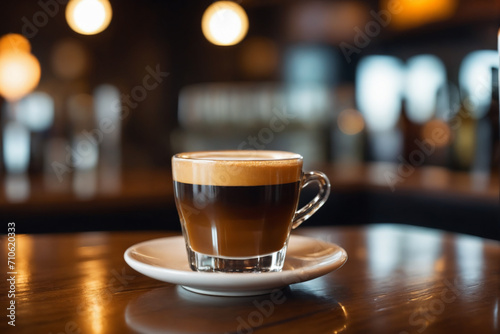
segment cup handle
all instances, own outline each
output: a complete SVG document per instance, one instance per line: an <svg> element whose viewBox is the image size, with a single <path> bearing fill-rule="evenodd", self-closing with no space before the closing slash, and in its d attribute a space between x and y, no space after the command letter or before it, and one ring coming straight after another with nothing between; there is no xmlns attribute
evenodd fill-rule
<svg viewBox="0 0 500 334"><path fill-rule="evenodd" d="M329 196L330 192L330 183L327 177L324 173L317 171L310 171L308 172L304 172L302 182L301 189L306 187L312 183L317 183L319 186L319 191L317 195L307 204L300 209L296 211L295 215L292 222L292 229L296 228L311 216L325 203Z"/></svg>

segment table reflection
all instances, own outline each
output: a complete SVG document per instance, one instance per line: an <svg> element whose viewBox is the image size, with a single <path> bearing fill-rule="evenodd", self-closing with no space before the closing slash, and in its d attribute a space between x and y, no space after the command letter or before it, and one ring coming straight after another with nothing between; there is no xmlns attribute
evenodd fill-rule
<svg viewBox="0 0 500 334"><path fill-rule="evenodd" d="M289 333L301 333L312 330L316 333L339 333L344 331L348 324L348 313L344 306L328 295L318 295L308 290L307 284L300 287L289 287L282 290L276 290L268 295L234 298L201 295L187 291L180 286L159 288L145 293L129 302L125 311L125 317L127 325L134 330L143 333L220 333L224 332L251 333L257 329L262 333L276 333L276 326L286 322L293 328Z"/></svg>

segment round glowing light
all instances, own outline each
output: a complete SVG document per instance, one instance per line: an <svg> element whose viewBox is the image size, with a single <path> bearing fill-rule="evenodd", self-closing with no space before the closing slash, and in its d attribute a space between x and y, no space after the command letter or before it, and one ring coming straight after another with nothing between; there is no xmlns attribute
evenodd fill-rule
<svg viewBox="0 0 500 334"><path fill-rule="evenodd" d="M76 32L85 35L93 35L101 32L107 28L112 18L112 9L108 0L71 0L68 4L66 10L66 19L70 27Z"/></svg>
<svg viewBox="0 0 500 334"><path fill-rule="evenodd" d="M0 52L14 51L19 52L30 53L31 49L31 46L29 42L23 35L17 34L12 34L3 35L0 39Z"/></svg>
<svg viewBox="0 0 500 334"><path fill-rule="evenodd" d="M54 101L48 94L41 92L33 92L25 97L19 102L18 109L18 117L19 121L29 128L32 131L43 131L48 129L52 125L54 117Z"/></svg>
<svg viewBox="0 0 500 334"><path fill-rule="evenodd" d="M68 40L63 40L57 43L53 49L51 60L53 70L59 78L73 80L81 77L89 66L89 54L86 48L78 40L66 39Z"/></svg>
<svg viewBox="0 0 500 334"><path fill-rule="evenodd" d="M269 76L276 72L279 65L279 60L278 49L275 43L271 40L264 37L250 37L241 45L240 60L240 64L241 68L245 74L251 77L264 77Z"/></svg>
<svg viewBox="0 0 500 334"><path fill-rule="evenodd" d="M341 112L338 117L337 122L340 130L344 133L348 135L354 135L360 133L364 128L364 122L363 117L360 112L354 109L346 109Z"/></svg>
<svg viewBox="0 0 500 334"><path fill-rule="evenodd" d="M18 100L33 90L37 86L40 79L41 72L40 65L36 57L28 53L21 53L14 51L0 52L0 94L6 98L7 100L14 101Z"/></svg>
<svg viewBox="0 0 500 334"><path fill-rule="evenodd" d="M226 46L238 44L245 36L248 30L248 18L243 8L239 5L230 1L218 1L209 6L204 13L202 19L202 31L207 40L216 45Z"/></svg>
<svg viewBox="0 0 500 334"><path fill-rule="evenodd" d="M423 139L427 140L429 143L433 143L436 147L443 147L448 145L451 141L452 135L451 130L448 124L441 120L435 119L428 122L423 126L421 136L422 134Z"/></svg>

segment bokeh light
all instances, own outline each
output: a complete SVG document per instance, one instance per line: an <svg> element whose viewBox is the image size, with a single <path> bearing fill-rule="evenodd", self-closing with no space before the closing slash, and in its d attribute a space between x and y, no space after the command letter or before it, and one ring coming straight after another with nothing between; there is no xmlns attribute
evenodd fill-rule
<svg viewBox="0 0 500 334"><path fill-rule="evenodd" d="M248 39L241 45L240 60L240 65L243 72L250 77L263 77L270 76L276 72L279 61L278 49L275 42L270 39L263 37L253 37Z"/></svg>
<svg viewBox="0 0 500 334"><path fill-rule="evenodd" d="M54 47L52 53L51 62L53 70L57 76L63 79L72 80L77 79L82 76L89 67L89 54L83 44L77 40L71 39L66 39L58 42Z"/></svg>
<svg viewBox="0 0 500 334"><path fill-rule="evenodd" d="M71 29L78 33L85 35L92 35L100 33L108 27L112 17L112 9L108 0L71 0L68 4L66 10L66 19Z"/></svg>
<svg viewBox="0 0 500 334"><path fill-rule="evenodd" d="M443 21L451 17L456 11L459 1L455 0L420 0L416 1L412 0L397 0L400 9L392 15L392 23L395 28L406 29L416 27L433 22ZM381 8L388 10L393 6L394 1L388 0L381 0Z"/></svg>
<svg viewBox="0 0 500 334"><path fill-rule="evenodd" d="M479 119L486 115L490 106L492 94L492 68L498 68L498 52L494 50L479 50L469 53L464 59L460 67L459 76L460 89L463 96L467 98L466 106L469 110L474 118Z"/></svg>
<svg viewBox="0 0 500 334"><path fill-rule="evenodd" d="M431 143L437 147L443 147L448 145L451 141L452 136L450 127L444 120L433 119L425 124L422 128L421 133L422 138L428 142Z"/></svg>
<svg viewBox="0 0 500 334"><path fill-rule="evenodd" d="M19 102L18 111L18 119L32 131L44 131L50 128L54 119L54 101L48 94L41 92L33 92L25 97Z"/></svg>
<svg viewBox="0 0 500 334"><path fill-rule="evenodd" d="M3 153L5 169L9 173L17 174L26 172L29 164L30 156L30 149L31 145L30 140L30 134L27 128L22 124L18 122L8 122L3 128Z"/></svg>
<svg viewBox="0 0 500 334"><path fill-rule="evenodd" d="M248 18L243 8L239 5L230 1L218 1L209 6L204 13L202 19L202 31L207 40L216 45L226 46L238 44L245 36L248 30Z"/></svg>
<svg viewBox="0 0 500 334"><path fill-rule="evenodd" d="M17 34L8 34L0 37L0 53L8 51L13 51L26 53L30 53L31 49L31 46L29 42L23 35Z"/></svg>
<svg viewBox="0 0 500 334"><path fill-rule="evenodd" d="M301 85L315 84L328 85L335 84L338 77L341 61L336 53L330 47L314 45L296 45L286 49L283 61L284 78L286 82Z"/></svg>
<svg viewBox="0 0 500 334"><path fill-rule="evenodd" d="M405 95L407 104L407 116L412 122L421 124L431 119L437 110L437 98L439 89L443 87L446 83L446 69L443 63L438 57L431 55L418 55L408 59L407 63Z"/></svg>
<svg viewBox="0 0 500 334"><path fill-rule="evenodd" d="M36 57L31 54L26 52L10 51L2 51L0 54L0 94L10 101L14 101L18 100L33 90L37 86L40 79L41 71L40 65Z"/></svg>
<svg viewBox="0 0 500 334"><path fill-rule="evenodd" d="M346 109L341 112L338 117L337 122L339 129L345 134L350 135L354 135L360 133L364 128L364 122L363 117L360 112L354 109Z"/></svg>
<svg viewBox="0 0 500 334"><path fill-rule="evenodd" d="M404 80L404 69L403 64L400 59L390 56L374 55L363 58L359 64L356 73L356 102L364 117L368 129L372 131L386 131L392 129L396 124L399 119L403 94Z"/></svg>
<svg viewBox="0 0 500 334"><path fill-rule="evenodd" d="M8 174L5 176L4 185L5 193L6 197L9 202L21 202L25 200L29 197L31 188L28 176L24 173L20 173L18 174Z"/></svg>

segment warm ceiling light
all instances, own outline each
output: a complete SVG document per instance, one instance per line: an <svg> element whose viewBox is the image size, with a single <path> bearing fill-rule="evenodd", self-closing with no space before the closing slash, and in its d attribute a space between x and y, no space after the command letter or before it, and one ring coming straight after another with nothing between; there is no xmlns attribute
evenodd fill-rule
<svg viewBox="0 0 500 334"><path fill-rule="evenodd" d="M70 27L76 32L85 35L93 35L101 32L107 28L112 18L112 8L108 0L70 0L66 9L66 19Z"/></svg>
<svg viewBox="0 0 500 334"><path fill-rule="evenodd" d="M0 39L0 52L11 51L24 52L29 53L31 50L31 46L29 42L23 35L17 34L12 34L3 35Z"/></svg>
<svg viewBox="0 0 500 334"><path fill-rule="evenodd" d="M234 45L240 42L245 36L248 30L248 18L243 8L239 5L230 1L218 1L209 6L204 13L202 19L202 30L205 37L213 44L225 46Z"/></svg>
<svg viewBox="0 0 500 334"><path fill-rule="evenodd" d="M380 0L381 4L381 8L388 12L389 17L388 21L396 28L406 29L420 26L434 22L443 21L452 17L455 13L460 2L456 0L420 0L416 1L412 0L400 0L396 1L388 0Z"/></svg>
<svg viewBox="0 0 500 334"><path fill-rule="evenodd" d="M25 52L8 51L6 52L0 52L0 94L10 101L16 101L18 100L33 90L38 84L41 73L40 65L36 57L29 53Z"/></svg>

